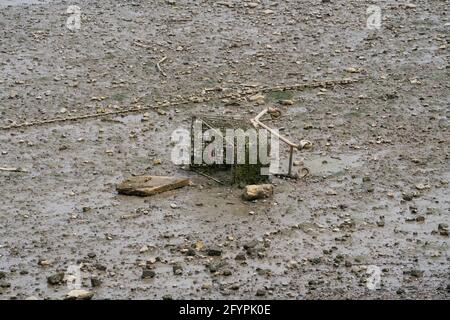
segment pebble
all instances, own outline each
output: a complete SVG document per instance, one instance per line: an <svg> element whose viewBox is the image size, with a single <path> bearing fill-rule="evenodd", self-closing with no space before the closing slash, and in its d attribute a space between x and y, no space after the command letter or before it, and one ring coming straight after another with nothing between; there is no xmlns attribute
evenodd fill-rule
<svg viewBox="0 0 450 320"><path fill-rule="evenodd" d="M221 256L222 254L222 250L218 248L209 248L207 251L207 255L210 256Z"/></svg>
<svg viewBox="0 0 450 320"><path fill-rule="evenodd" d="M438 225L438 231L440 235L445 236L449 236L448 224L442 223Z"/></svg>
<svg viewBox="0 0 450 320"><path fill-rule="evenodd" d="M93 287L97 287L101 286L102 282L102 280L100 280L100 279L96 277L92 277L91 280L91 286Z"/></svg>
<svg viewBox="0 0 450 320"><path fill-rule="evenodd" d="M94 293L89 291L80 289L76 289L69 292L66 297L67 300L90 300L94 295Z"/></svg>
<svg viewBox="0 0 450 320"><path fill-rule="evenodd" d="M236 255L235 260L239 260L241 261L246 260L246 257L244 253L240 253Z"/></svg>
<svg viewBox="0 0 450 320"><path fill-rule="evenodd" d="M177 264L176 264L174 265L173 266L173 273L176 275L181 275L183 273L183 269L181 265Z"/></svg>
<svg viewBox="0 0 450 320"><path fill-rule="evenodd" d="M266 290L262 289L258 289L256 293L256 296L265 296L266 294Z"/></svg>
<svg viewBox="0 0 450 320"><path fill-rule="evenodd" d="M47 279L48 284L53 285L57 285L62 283L64 279L65 274L61 272L62 273L59 273L49 276Z"/></svg>
<svg viewBox="0 0 450 320"><path fill-rule="evenodd" d="M154 278L156 274L154 270L146 269L144 269L141 276L142 279Z"/></svg>

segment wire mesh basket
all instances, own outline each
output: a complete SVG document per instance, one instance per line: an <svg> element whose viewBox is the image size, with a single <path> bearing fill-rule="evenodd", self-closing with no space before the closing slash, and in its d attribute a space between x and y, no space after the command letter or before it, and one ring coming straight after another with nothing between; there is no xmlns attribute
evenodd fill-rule
<svg viewBox="0 0 450 320"><path fill-rule="evenodd" d="M254 184L268 181L270 162L265 160L269 158L270 150L270 139L262 139L264 135L260 135L260 130L255 128L249 119L236 116L193 116L191 123L191 157L190 166L191 170L208 175L224 184ZM261 151L262 150L267 153L262 158ZM245 139L238 140L239 135ZM260 147L264 144L264 148Z"/></svg>

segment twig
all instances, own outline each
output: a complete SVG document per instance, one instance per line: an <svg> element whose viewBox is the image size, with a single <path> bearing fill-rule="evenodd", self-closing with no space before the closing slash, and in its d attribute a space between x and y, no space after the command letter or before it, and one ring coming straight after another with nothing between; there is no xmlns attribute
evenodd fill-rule
<svg viewBox="0 0 450 320"><path fill-rule="evenodd" d="M222 185L223 185L225 184L221 181L200 171L198 171L194 169L191 166L191 171L192 171L203 176L212 180Z"/></svg>
<svg viewBox="0 0 450 320"><path fill-rule="evenodd" d="M163 71L161 68L160 64L162 64L167 58L166 56L164 57L159 61L157 62L156 66L159 72L165 77L167 77L167 76Z"/></svg>
<svg viewBox="0 0 450 320"><path fill-rule="evenodd" d="M28 172L27 170L20 168L6 168L0 167L0 171L11 172Z"/></svg>

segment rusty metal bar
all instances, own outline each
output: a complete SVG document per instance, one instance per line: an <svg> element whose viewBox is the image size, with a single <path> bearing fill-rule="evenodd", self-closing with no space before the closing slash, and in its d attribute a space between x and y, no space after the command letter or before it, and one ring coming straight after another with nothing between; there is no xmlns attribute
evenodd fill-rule
<svg viewBox="0 0 450 320"><path fill-rule="evenodd" d="M293 143L289 140L283 136L282 136L277 132L260 121L259 119L266 114L269 110L270 109L265 109L259 113L255 118L251 119L252 124L256 127L259 126L263 127L281 140L287 144L292 148L299 150L301 149L299 145Z"/></svg>

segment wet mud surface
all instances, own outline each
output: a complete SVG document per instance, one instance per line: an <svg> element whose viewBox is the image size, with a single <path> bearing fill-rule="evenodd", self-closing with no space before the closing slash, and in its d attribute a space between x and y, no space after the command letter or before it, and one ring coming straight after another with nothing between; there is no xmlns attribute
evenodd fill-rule
<svg viewBox="0 0 450 320"><path fill-rule="evenodd" d="M450 167L449 162L448 1L414 1L411 7L392 1L220 1L98 1L37 2L0 1L0 127L31 121L114 110L129 106L147 106L182 95L201 94L205 88L223 88L236 92L248 86L271 86L350 77L365 79L351 85L266 93L263 106L251 101L228 102L220 99L171 107L157 107L146 112L0 130L0 167L21 167L27 172L0 172L0 299L63 299L69 290L66 284L49 284L47 278L81 264L82 288L95 292L94 299L262 299L382 299L448 299L450 280L448 237ZM241 200L242 189L224 186L175 166L171 161L171 133L178 128L188 128L192 114L254 116L266 105L280 107L284 116L271 124L292 140L308 139L314 143L313 149L295 154L312 172L305 180L291 181L273 177L274 197L253 203ZM117 195L114 185L134 174L190 176L193 185L146 198ZM375 3L383 9L381 30L366 29L366 8ZM81 30L66 29L67 6L77 4L81 7ZM374 266L380 270L380 281L374 291L368 288L369 270ZM164 57L168 58L161 66L165 76L154 65ZM293 105L279 105L283 99L293 100Z"/></svg>

